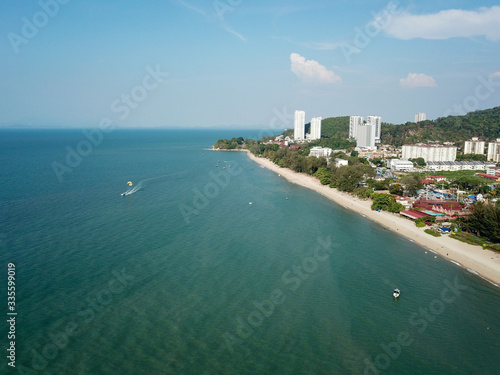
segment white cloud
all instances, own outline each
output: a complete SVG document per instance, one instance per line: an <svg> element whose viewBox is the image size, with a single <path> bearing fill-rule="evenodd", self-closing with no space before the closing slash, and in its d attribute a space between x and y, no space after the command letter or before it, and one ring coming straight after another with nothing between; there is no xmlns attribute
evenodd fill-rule
<svg viewBox="0 0 500 375"><path fill-rule="evenodd" d="M491 76L493 78L500 78L500 71L499 71L492 73Z"/></svg>
<svg viewBox="0 0 500 375"><path fill-rule="evenodd" d="M437 86L437 85L433 77L425 74L423 73L409 73L407 77L405 78L401 78L400 81L401 86L406 87L433 87Z"/></svg>
<svg viewBox="0 0 500 375"><path fill-rule="evenodd" d="M389 24L385 27L385 31L389 34L397 38L406 40L415 38L432 39L446 39L454 37L461 37L484 36L489 40L494 41L500 40L500 6L492 6L491 8L483 7L476 10L466 10L456 9L444 10L434 14L415 15L404 13L398 15L394 15Z"/></svg>
<svg viewBox="0 0 500 375"><path fill-rule="evenodd" d="M315 83L341 83L342 81L341 77L330 71L324 66L320 64L314 60L307 60L302 56L296 53L291 53L290 56L291 66L291 70L300 80L304 82Z"/></svg>

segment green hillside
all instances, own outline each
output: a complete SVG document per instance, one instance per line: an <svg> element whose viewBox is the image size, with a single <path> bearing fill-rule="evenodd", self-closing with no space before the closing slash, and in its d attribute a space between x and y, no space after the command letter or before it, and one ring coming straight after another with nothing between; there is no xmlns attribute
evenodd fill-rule
<svg viewBox="0 0 500 375"><path fill-rule="evenodd" d="M383 144L390 144L396 146L420 142L435 141L444 141L455 142L461 146L462 142L472 137L477 136L487 141L493 140L500 136L500 107L496 107L491 109L477 111L468 113L462 116L451 116L439 118L435 120L429 120L418 123L407 123L403 125L397 125L382 123L381 134L381 140Z"/></svg>
<svg viewBox="0 0 500 375"><path fill-rule="evenodd" d="M494 140L500 136L500 106L490 109L477 111L461 116L451 116L439 118L435 120L429 120L418 123L409 123L398 125L381 122L381 144L389 144L398 147L404 144L432 141L442 141L455 142L459 146L463 146L464 141L476 136L488 141ZM355 142L348 142L349 128L349 116L327 118L322 120L322 140L311 142L309 146L320 146L336 148L347 148L355 146ZM282 133L286 136L293 136L293 128ZM308 132L310 124L306 124L306 132Z"/></svg>

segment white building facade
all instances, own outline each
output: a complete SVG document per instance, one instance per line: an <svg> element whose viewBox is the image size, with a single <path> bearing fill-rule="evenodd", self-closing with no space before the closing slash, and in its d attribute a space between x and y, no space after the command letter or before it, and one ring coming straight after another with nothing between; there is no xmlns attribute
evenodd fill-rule
<svg viewBox="0 0 500 375"><path fill-rule="evenodd" d="M465 141L464 148L464 154L479 154L484 155L485 145L485 141L483 140L479 140L478 137L474 137L470 140Z"/></svg>
<svg viewBox="0 0 500 375"><path fill-rule="evenodd" d="M334 151L330 148L323 148L319 146L318 146L311 148L309 156L322 157L329 157L332 153Z"/></svg>
<svg viewBox="0 0 500 375"><path fill-rule="evenodd" d="M301 141L305 140L305 113L304 111L296 110L294 114L294 139L297 141Z"/></svg>
<svg viewBox="0 0 500 375"><path fill-rule="evenodd" d="M487 163L476 161L459 161L461 162L453 161L431 161L427 163L427 169L430 171L456 171L467 170L484 171L491 167L495 163L489 162L485 162Z"/></svg>
<svg viewBox="0 0 500 375"><path fill-rule="evenodd" d="M388 167L393 171L401 171L410 172L414 170L414 167L413 162L407 160L397 159L389 159L388 162Z"/></svg>
<svg viewBox="0 0 500 375"><path fill-rule="evenodd" d="M310 139L312 140L316 140L321 138L321 123L322 119L321 117L311 118L310 129Z"/></svg>
<svg viewBox="0 0 500 375"><path fill-rule="evenodd" d="M433 161L455 161L456 159L457 147L455 146L431 145L425 144L418 144L414 145L402 145L402 159L414 159L422 157L426 162Z"/></svg>
<svg viewBox="0 0 500 375"><path fill-rule="evenodd" d="M357 151L362 150L376 150L375 141L376 128L374 125L366 124L364 125L358 126L357 132L357 136L356 141L357 141L356 148Z"/></svg>
<svg viewBox="0 0 500 375"><path fill-rule="evenodd" d="M426 119L426 114L424 113L416 113L415 116L415 121L413 122L417 123L421 121L425 121Z"/></svg>
<svg viewBox="0 0 500 375"><path fill-rule="evenodd" d="M349 138L353 140L357 138L357 130L359 126L363 125L364 120L362 116L350 116L349 131Z"/></svg>
<svg viewBox="0 0 500 375"><path fill-rule="evenodd" d="M500 138L497 138L496 141L489 142L488 146L487 155L487 160L489 161L493 161L497 163L500 163Z"/></svg>
<svg viewBox="0 0 500 375"><path fill-rule="evenodd" d="M373 125L375 128L375 143L380 143L381 131L381 117L379 116L368 116L367 119L367 124L369 125Z"/></svg>

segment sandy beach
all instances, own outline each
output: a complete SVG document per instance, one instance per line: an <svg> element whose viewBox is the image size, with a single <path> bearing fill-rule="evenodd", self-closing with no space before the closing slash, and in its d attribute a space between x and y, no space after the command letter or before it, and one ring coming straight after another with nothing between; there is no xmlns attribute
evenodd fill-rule
<svg viewBox="0 0 500 375"><path fill-rule="evenodd" d="M352 210L372 220L422 246L478 274L498 286L500 285L500 255L490 250L484 250L479 246L470 245L450 238L446 235L435 237L424 232L424 228L417 228L414 222L394 213L371 211L371 200L362 200L351 195L325 185L321 185L318 179L312 176L296 172L286 168L279 167L270 160L257 157L247 151L248 157L259 164L279 174L290 182L315 191L348 209Z"/></svg>

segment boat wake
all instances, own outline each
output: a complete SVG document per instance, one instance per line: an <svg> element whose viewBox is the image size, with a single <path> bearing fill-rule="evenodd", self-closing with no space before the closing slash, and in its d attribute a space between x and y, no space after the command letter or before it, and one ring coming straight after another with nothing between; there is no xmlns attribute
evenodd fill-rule
<svg viewBox="0 0 500 375"><path fill-rule="evenodd" d="M135 193L139 191L148 186L150 186L154 183L158 182L162 179L173 176L188 173L186 172L181 172L179 173L172 173L160 176L147 179L139 181L137 184L120 195L125 196L127 196Z"/></svg>

